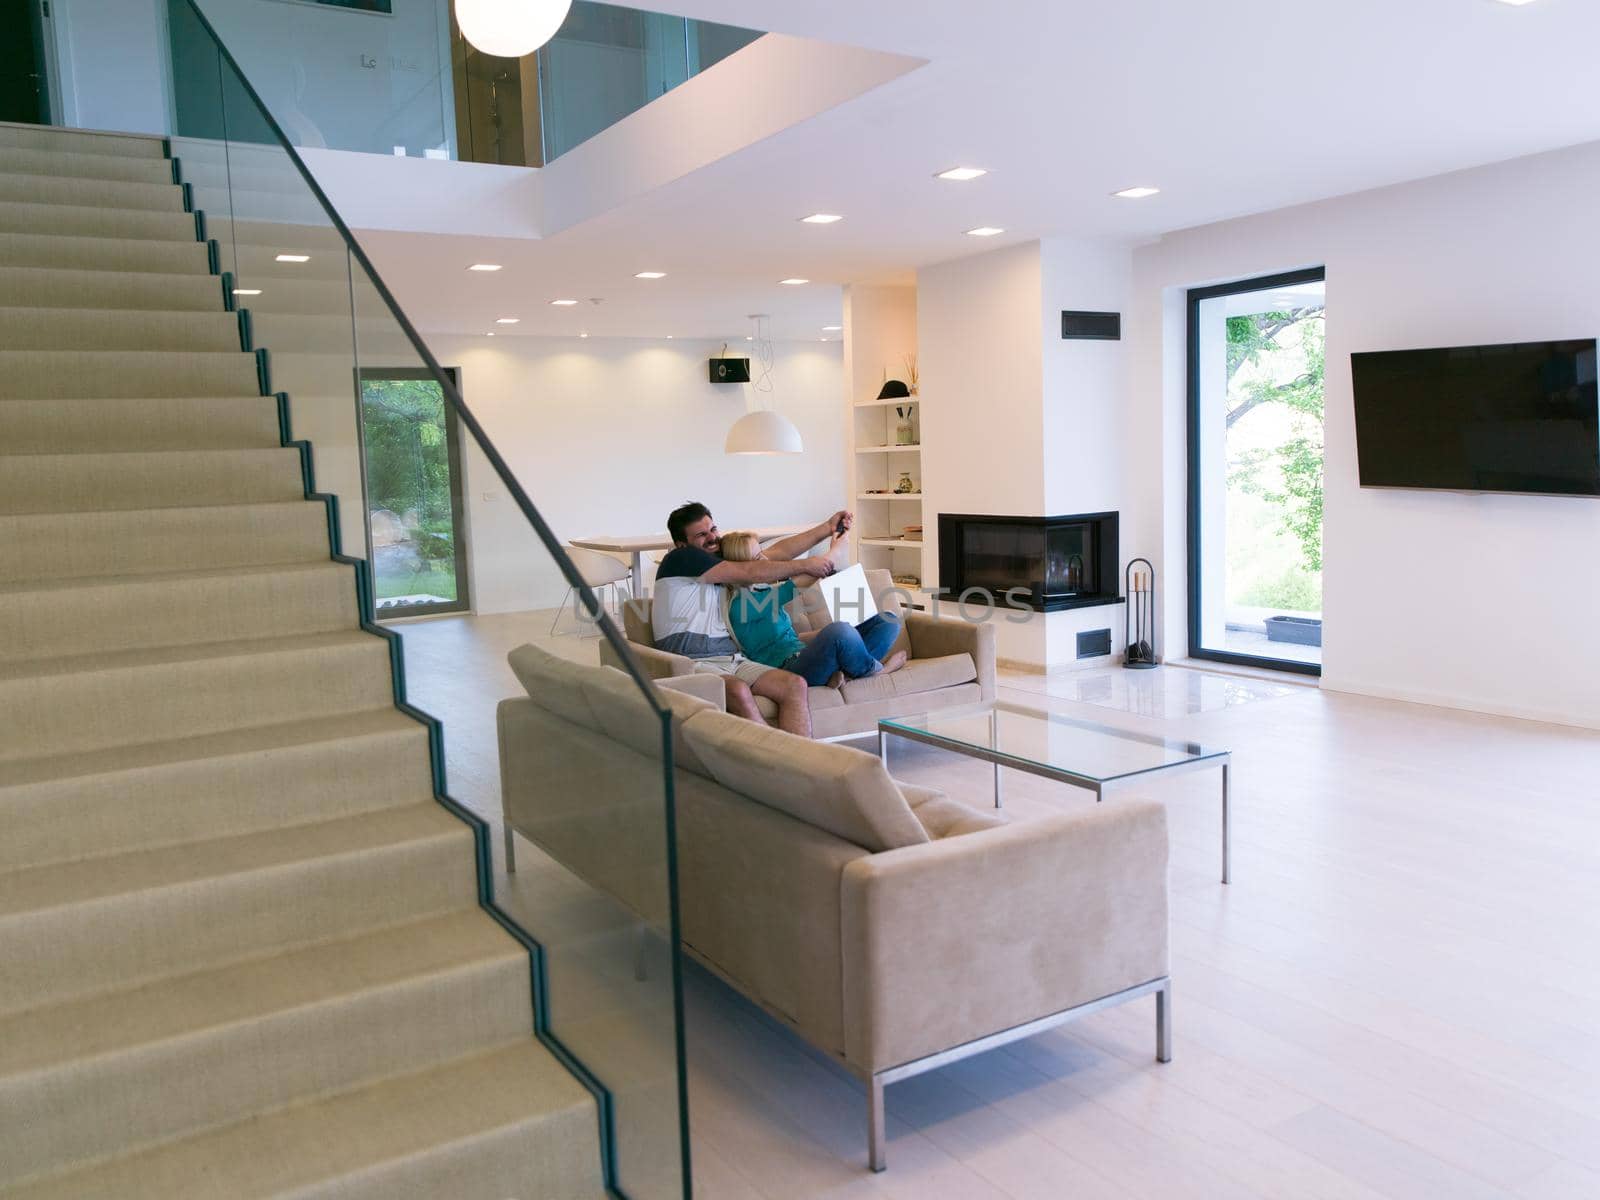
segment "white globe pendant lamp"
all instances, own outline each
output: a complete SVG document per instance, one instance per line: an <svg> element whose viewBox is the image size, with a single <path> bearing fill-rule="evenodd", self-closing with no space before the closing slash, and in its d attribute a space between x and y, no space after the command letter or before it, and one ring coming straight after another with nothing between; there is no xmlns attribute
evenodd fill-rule
<svg viewBox="0 0 1600 1200"><path fill-rule="evenodd" d="M483 53L499 57L520 58L536 51L554 36L566 18L571 6L571 0L456 0L455 9L457 22L466 41Z"/></svg>
<svg viewBox="0 0 1600 1200"><path fill-rule="evenodd" d="M725 453L751 455L801 454L804 450L802 437L794 424L771 408L756 407L738 419L729 430L725 440ZM759 406L764 395L770 398L775 388L772 372L776 354L765 322L770 319L767 314L751 314L750 319L754 322L753 353L760 371L751 385L752 396Z"/></svg>
<svg viewBox="0 0 1600 1200"><path fill-rule="evenodd" d="M737 420L728 432L725 442L725 452L731 454L766 455L803 453L803 442L799 431L788 419L770 409L760 409L748 413Z"/></svg>

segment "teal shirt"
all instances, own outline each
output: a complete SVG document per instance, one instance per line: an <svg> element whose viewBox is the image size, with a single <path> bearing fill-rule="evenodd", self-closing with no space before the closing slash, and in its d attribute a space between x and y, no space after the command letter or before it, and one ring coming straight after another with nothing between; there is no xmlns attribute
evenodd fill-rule
<svg viewBox="0 0 1600 1200"><path fill-rule="evenodd" d="M787 580L775 585L760 585L738 589L732 596L729 608L728 624L743 653L752 660L773 667L780 667L805 647L784 608L795 596L795 584Z"/></svg>

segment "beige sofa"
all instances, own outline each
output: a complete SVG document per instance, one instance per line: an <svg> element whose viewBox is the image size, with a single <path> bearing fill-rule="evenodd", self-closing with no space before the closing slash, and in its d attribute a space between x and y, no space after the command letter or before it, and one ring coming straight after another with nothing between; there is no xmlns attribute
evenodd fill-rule
<svg viewBox="0 0 1600 1200"><path fill-rule="evenodd" d="M884 1167L883 1088L889 1083L1034 1033L1108 1005L1156 993L1157 1058L1169 1058L1167 832L1162 806L1130 799L1014 824L988 807L968 807L935 790L893 782L876 756L841 745L809 741L721 712L721 680L698 674L655 689L670 712L681 939L685 950L773 1016L865 1081L869 1098L869 1164ZM629 677L611 668L583 666L523 645L509 659L529 695L500 703L499 726L507 866L515 871L514 830L661 931L667 929L662 717Z"/></svg>
<svg viewBox="0 0 1600 1200"><path fill-rule="evenodd" d="M905 608L906 592L895 587L887 570L865 572L880 611L892 613L904 622L901 634L891 651L905 648L910 659L904 668L892 674L847 681L840 688L812 687L809 692L814 737L823 740L873 733L881 717L907 715L995 699L995 629L949 617L936 617ZM624 607L624 631L643 668L656 680L688 675L696 671L695 660L654 648L649 599L631 600ZM830 619L815 590L802 587L787 609L798 631L805 632L825 626ZM621 667L610 645L601 641L601 662ZM770 700L758 698L757 705L770 721L777 709Z"/></svg>

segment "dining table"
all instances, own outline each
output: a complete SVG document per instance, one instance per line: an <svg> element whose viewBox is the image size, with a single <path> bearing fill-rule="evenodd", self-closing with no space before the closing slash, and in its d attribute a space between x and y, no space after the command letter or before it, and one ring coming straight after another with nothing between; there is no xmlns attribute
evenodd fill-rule
<svg viewBox="0 0 1600 1200"><path fill-rule="evenodd" d="M653 534L635 535L612 535L606 534L570 539L571 544L578 547L614 554L627 554L631 556L631 581L632 593L635 598L645 597L643 574L643 557L646 553L673 548L674 542L666 532ZM754 532L763 542L800 533L812 527L807 524L755 528Z"/></svg>

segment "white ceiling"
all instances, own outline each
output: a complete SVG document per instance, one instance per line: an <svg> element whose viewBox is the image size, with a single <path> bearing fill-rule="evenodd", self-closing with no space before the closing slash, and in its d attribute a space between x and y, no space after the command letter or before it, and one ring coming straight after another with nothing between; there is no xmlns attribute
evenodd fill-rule
<svg viewBox="0 0 1600 1200"><path fill-rule="evenodd" d="M1482 0L1047 0L980 5L955 0L652 0L651 8L930 60L926 66L540 242L363 235L423 329L479 333L506 303L518 306L519 333L743 337L746 312L772 312L776 337L810 339L839 320L839 285L853 281L909 282L918 266L1059 233L1143 241L1185 227L1600 139L1600 93L1592 62L1600 34L1600 2L1543 0L1521 7ZM498 276L467 278L455 261L493 251L509 268ZM965 185L937 181L933 172L958 164L987 167L990 175ZM606 299L600 308L550 309L544 299L554 293ZM1140 202L1112 199L1109 192L1135 184L1157 184L1163 193ZM846 220L820 228L795 220L812 211L840 212ZM1006 234L982 241L962 234L975 225L1002 226ZM669 271L668 279L645 284L630 277L645 268ZM794 274L815 281L807 288L779 287L775 280Z"/></svg>

